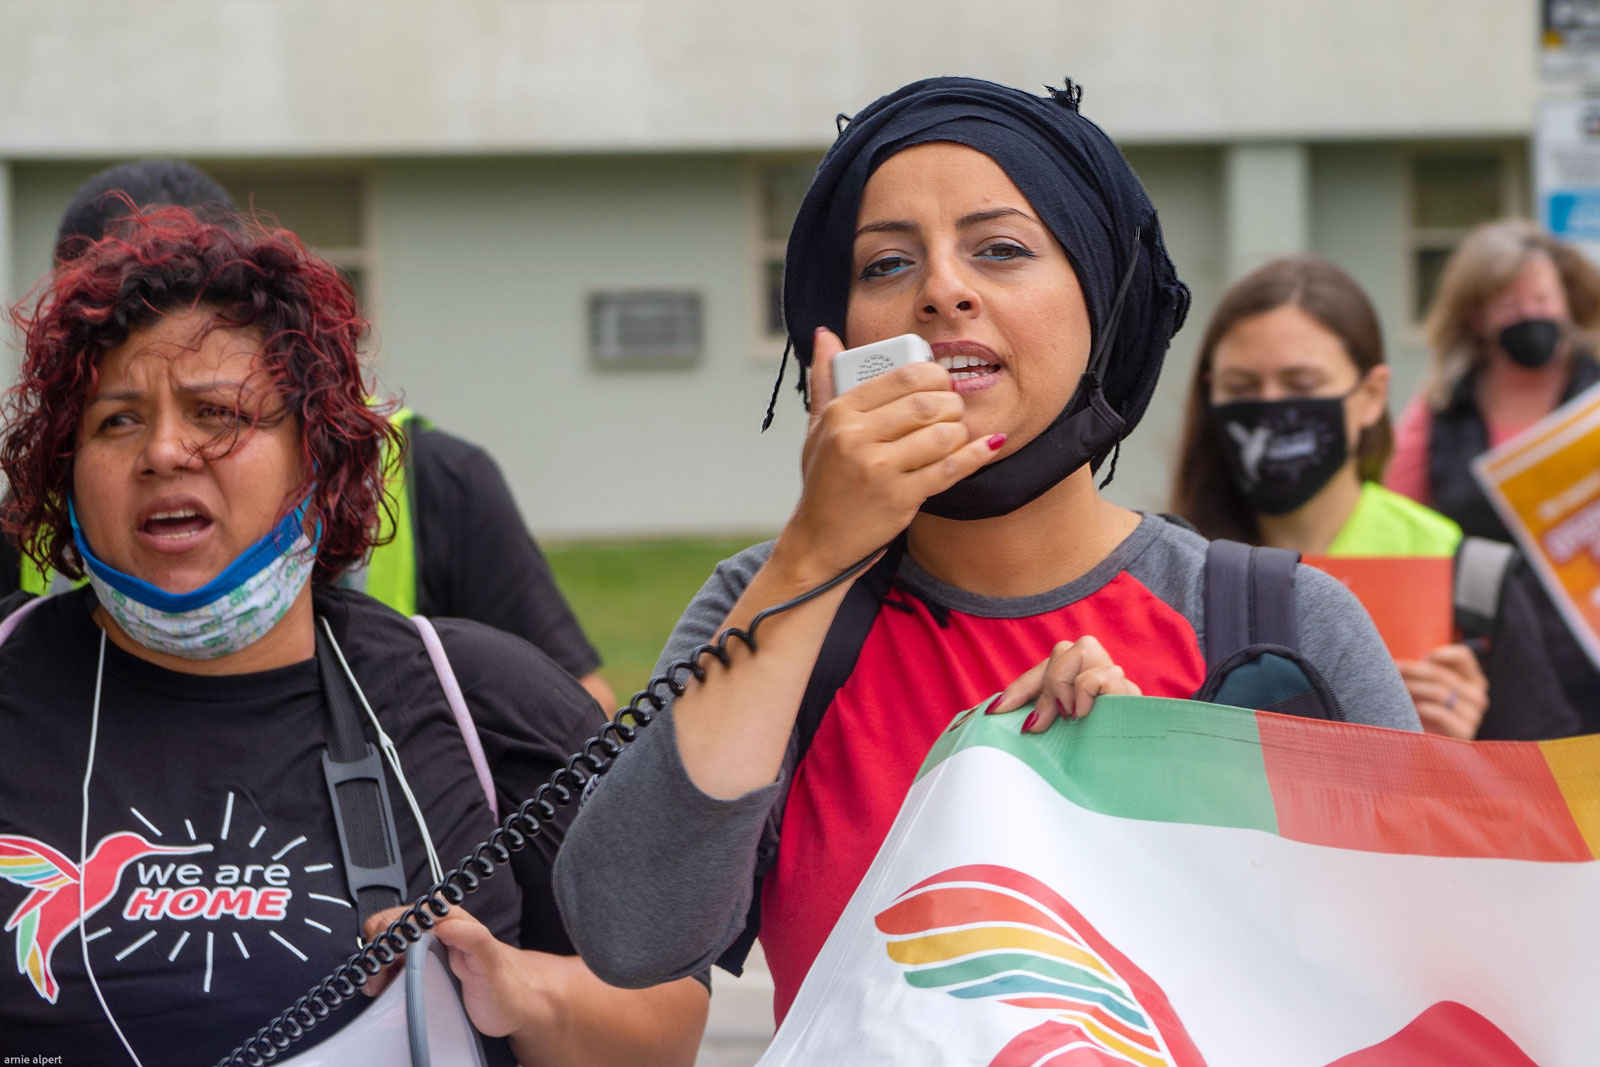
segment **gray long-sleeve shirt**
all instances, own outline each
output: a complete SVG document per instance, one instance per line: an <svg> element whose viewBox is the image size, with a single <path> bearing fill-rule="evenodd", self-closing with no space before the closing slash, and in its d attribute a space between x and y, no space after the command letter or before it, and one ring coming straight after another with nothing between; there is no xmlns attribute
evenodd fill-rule
<svg viewBox="0 0 1600 1067"><path fill-rule="evenodd" d="M695 786L682 765L670 706L618 760L585 801L554 867L555 891L570 937L594 972L615 986L640 987L694 974L710 965L743 931L760 854L769 856L798 748L793 742L777 782L730 800L713 799ZM1050 612L1094 595L1124 572L1189 621L1203 656L1205 644L1203 576L1206 540L1182 527L1148 516L1099 566L1062 588L1023 598L986 598L940 583L906 557L897 578L924 600L948 610L993 618L1021 618ZM1412 702L1368 615L1351 594L1331 576L1303 566L1296 575L1295 602L1302 656L1325 678L1352 721L1410 730L1421 729ZM662 652L658 672L713 636L770 553L771 543L753 547L720 564L687 608ZM1129 663L1129 675L1137 681L1138 667Z"/></svg>

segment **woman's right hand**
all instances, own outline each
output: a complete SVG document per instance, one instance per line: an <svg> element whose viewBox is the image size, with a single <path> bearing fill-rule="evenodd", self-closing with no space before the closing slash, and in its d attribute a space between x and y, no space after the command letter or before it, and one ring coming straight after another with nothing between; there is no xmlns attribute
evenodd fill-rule
<svg viewBox="0 0 1600 1067"><path fill-rule="evenodd" d="M823 327L815 333L811 378L811 413L802 455L802 497L780 540L780 546L818 567L818 579L837 573L885 545L907 527L925 501L996 459L1005 439L1003 433L971 439L963 423L965 403L952 388L948 371L935 363L915 363L898 368L836 396L832 376L832 358L844 348L838 337Z"/></svg>
<svg viewBox="0 0 1600 1067"><path fill-rule="evenodd" d="M1143 696L1141 688L1129 678L1095 636L1085 635L1075 641L1061 641L1055 645L1050 656L1011 682L984 713L989 714L1006 714L1034 701L1035 707L1020 727L1022 733L1044 733L1057 718L1064 716L1073 722L1089 714L1097 697L1103 695Z"/></svg>

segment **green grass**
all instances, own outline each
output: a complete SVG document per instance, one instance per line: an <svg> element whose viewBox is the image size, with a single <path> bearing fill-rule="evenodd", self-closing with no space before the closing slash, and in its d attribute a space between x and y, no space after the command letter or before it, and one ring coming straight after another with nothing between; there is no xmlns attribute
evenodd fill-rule
<svg viewBox="0 0 1600 1067"><path fill-rule="evenodd" d="M718 562L765 538L761 535L732 538L557 543L542 545L562 592L604 661L599 673L615 691L619 705L645 684L670 631L684 609Z"/></svg>

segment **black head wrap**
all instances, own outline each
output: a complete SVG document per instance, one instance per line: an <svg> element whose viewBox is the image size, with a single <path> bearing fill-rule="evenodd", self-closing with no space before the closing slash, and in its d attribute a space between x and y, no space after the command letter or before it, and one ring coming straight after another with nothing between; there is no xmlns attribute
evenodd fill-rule
<svg viewBox="0 0 1600 1067"><path fill-rule="evenodd" d="M1164 248L1154 207L1120 150L1097 125L1077 113L1081 89L1072 83L1044 98L977 79L949 77L918 81L877 100L848 121L821 164L796 217L787 248L783 293L785 323L802 367L810 368L813 329L823 325L844 337L855 229L864 188L873 171L896 152L928 142L954 142L984 153L1007 173L1066 252L1086 300L1093 341L1088 368L1066 408L1034 441L926 502L923 511L951 518L974 519L1006 514L1028 503L1087 462L1097 467L1138 423L1153 392L1169 341L1185 319L1190 297Z"/></svg>

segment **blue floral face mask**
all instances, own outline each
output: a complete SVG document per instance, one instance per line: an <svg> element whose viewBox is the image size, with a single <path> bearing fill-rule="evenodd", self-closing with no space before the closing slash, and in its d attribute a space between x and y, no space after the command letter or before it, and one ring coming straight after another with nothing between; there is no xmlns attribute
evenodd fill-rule
<svg viewBox="0 0 1600 1067"><path fill-rule="evenodd" d="M75 543L101 605L133 640L146 648L194 660L215 659L248 647L269 632L283 617L312 576L320 534L320 524L315 541L303 531L307 501L203 586L188 593L173 594L109 566L92 553L69 501L69 512Z"/></svg>

